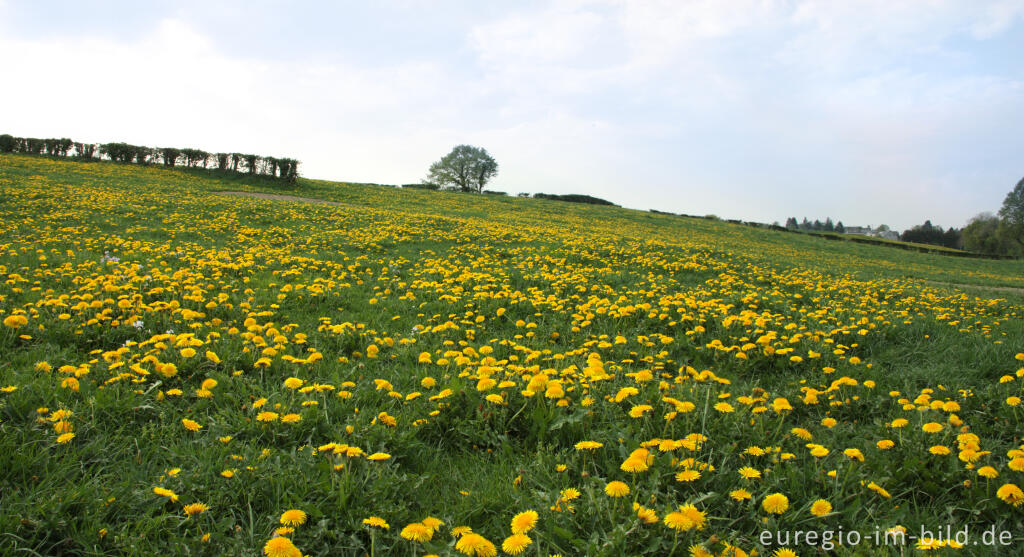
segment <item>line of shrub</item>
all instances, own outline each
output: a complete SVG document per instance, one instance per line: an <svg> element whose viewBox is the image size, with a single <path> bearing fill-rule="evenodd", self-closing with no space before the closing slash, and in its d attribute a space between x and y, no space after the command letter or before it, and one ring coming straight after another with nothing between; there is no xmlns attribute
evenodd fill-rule
<svg viewBox="0 0 1024 557"><path fill-rule="evenodd" d="M163 147L155 148L118 142L100 144L76 142L69 138L54 138L46 139L17 137L3 133L0 137L0 153L15 153L35 155L48 155L58 157L70 157L86 160L105 159L122 163L145 164L160 164L170 167L181 166L193 168L202 167L279 178L291 183L297 179L299 161L291 158L281 158L240 153L211 153L200 149Z"/></svg>
<svg viewBox="0 0 1024 557"><path fill-rule="evenodd" d="M580 194L566 194L562 195L556 194L534 193L533 196L535 198L560 201L600 205L619 206L609 201L588 195Z"/></svg>

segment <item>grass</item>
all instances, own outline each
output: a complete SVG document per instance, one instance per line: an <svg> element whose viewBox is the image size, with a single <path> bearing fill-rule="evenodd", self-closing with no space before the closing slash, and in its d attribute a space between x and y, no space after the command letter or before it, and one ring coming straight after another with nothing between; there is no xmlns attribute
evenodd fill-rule
<svg viewBox="0 0 1024 557"><path fill-rule="evenodd" d="M1024 468L1019 415L1024 261L957 258L617 208L498 196L474 196L300 179L294 187L213 173L2 155L0 164L0 481L0 550L10 554L275 554L276 534L308 555L477 554L516 548L509 523L524 510L538 513L524 555L688 555L695 545L719 555L733 550L769 554L781 547L760 542L763 530L872 531L949 524L977 536L991 527L1020 539L1023 524L1013 491ZM341 206L218 195L223 191L277 193L342 202ZM915 552L868 541L830 552L851 555ZM400 533L429 516L445 523L428 540ZM308 517L292 531L277 531L286 510L302 510ZM769 513L762 503L778 492L789 501L781 514ZM614 499L603 491L612 480L628 484L629 496ZM971 546L971 554L1005 554L1006 547ZM833 507L824 517L809 512L819 498ZM820 545L793 547L802 556L823 550ZM484 538L455 537L465 525ZM363 523L372 516L389 523L387 529ZM746 467L759 472L759 479L742 479Z"/></svg>

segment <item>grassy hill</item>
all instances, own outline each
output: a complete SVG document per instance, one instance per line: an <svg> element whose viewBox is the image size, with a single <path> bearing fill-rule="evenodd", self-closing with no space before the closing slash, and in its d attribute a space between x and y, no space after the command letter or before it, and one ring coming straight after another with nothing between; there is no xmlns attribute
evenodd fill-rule
<svg viewBox="0 0 1024 557"><path fill-rule="evenodd" d="M341 555L438 554L689 555L699 547L720 555L731 547L768 554L780 547L761 538L762 530L880 530L950 524L977 537L991 526L1021 536L1020 383L1024 374L1024 262L957 258L617 208L542 200L444 193L302 179L292 188L235 175L0 155L0 532L4 553L278 555ZM832 553L899 555L900 549L870 539ZM220 193L282 194L332 202L295 202Z"/></svg>

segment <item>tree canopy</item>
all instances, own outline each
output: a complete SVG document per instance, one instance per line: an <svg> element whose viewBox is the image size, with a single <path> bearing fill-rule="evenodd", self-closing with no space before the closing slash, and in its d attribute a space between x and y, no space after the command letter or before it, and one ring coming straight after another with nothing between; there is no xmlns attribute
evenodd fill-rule
<svg viewBox="0 0 1024 557"><path fill-rule="evenodd" d="M498 164L485 149L468 145L458 145L448 154L438 161L432 164L429 170L427 181L445 187L470 192L482 192L487 182L497 174Z"/></svg>
<svg viewBox="0 0 1024 557"><path fill-rule="evenodd" d="M1007 195L999 212L1001 220L1000 235L1006 239L1015 243L1018 251L1024 252L1024 178L1022 178L1011 192Z"/></svg>

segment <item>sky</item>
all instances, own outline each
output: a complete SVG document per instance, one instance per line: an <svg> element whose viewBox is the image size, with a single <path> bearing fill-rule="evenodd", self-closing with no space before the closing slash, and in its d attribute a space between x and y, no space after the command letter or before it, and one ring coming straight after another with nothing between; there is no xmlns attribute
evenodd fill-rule
<svg viewBox="0 0 1024 557"><path fill-rule="evenodd" d="M584 193L628 207L765 222L831 217L849 226L887 224L898 231L923 222L960 227L979 212L997 210L1024 170L1024 0L917 0L772 1L730 0L491 2L468 1L288 2L249 0L154 2L0 0L0 133L252 153L300 159L300 174L311 178L393 184L422 182L430 165L460 143L486 148L500 165L489 189L508 192Z"/></svg>

